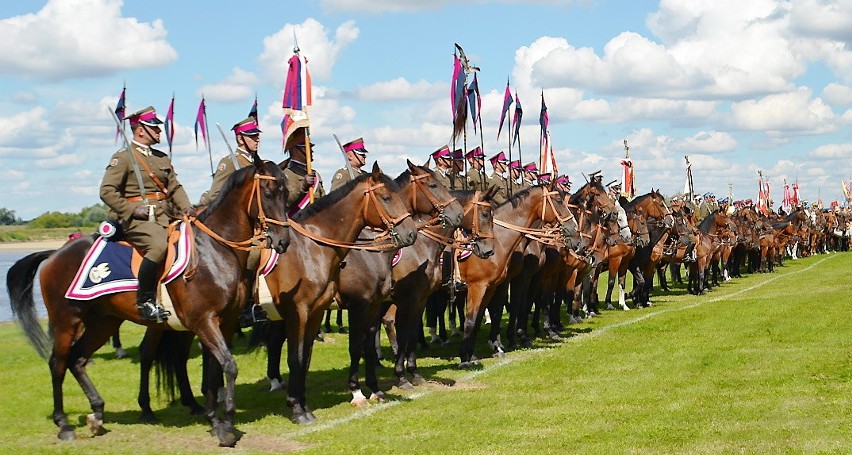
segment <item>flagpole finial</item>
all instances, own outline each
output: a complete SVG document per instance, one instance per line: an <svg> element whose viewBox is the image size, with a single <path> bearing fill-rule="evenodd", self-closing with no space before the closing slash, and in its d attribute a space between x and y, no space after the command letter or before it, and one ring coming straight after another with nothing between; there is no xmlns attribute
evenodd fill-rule
<svg viewBox="0 0 852 455"><path fill-rule="evenodd" d="M296 34L295 27L293 29L294 43L293 52L299 55L300 49L298 45L298 42Z"/></svg>

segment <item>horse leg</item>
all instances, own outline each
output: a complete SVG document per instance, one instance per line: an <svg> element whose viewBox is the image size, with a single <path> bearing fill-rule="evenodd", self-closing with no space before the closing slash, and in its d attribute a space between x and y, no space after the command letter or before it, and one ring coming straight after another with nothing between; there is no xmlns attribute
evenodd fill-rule
<svg viewBox="0 0 852 455"><path fill-rule="evenodd" d="M281 373L281 358L284 343L287 337L287 328L284 321L268 321L269 337L266 343L268 355L267 362L267 378L270 383L270 392L278 391L285 387Z"/></svg>
<svg viewBox="0 0 852 455"><path fill-rule="evenodd" d="M375 400L380 402L385 400L385 394L379 388L376 371L379 364L377 343L378 345L378 325L368 321L368 326L363 339L365 367L365 382L367 386L371 391L370 400Z"/></svg>
<svg viewBox="0 0 852 455"><path fill-rule="evenodd" d="M482 306L488 311L492 319L492 323L489 329L489 335L488 340L489 344L492 348L492 354L496 357L500 358L504 357L506 350L501 340L501 335L503 312L508 310L508 297L509 283L505 282L500 284L487 300L483 300L479 305L477 312L473 314L473 318L477 318L479 313L484 313ZM475 320L477 330L480 328L479 321ZM469 304L466 313L469 311ZM488 296L487 291L484 295ZM465 322L467 324L467 316Z"/></svg>
<svg viewBox="0 0 852 455"><path fill-rule="evenodd" d="M106 343L122 323L120 319L109 317L89 322L80 338L76 340L70 350L68 360L71 372L83 390L89 402L93 412L87 416L86 421L89 428L94 436L102 435L106 432L103 426L104 401L94 386L85 369L91 355Z"/></svg>
<svg viewBox="0 0 852 455"><path fill-rule="evenodd" d="M353 406L362 407L367 405L367 399L362 393L358 375L362 354L366 354L365 347L367 345L366 340L370 333L367 318L367 303L360 299L356 299L347 297L346 302L348 308L350 332L349 335L349 352L350 360L348 382L349 391L352 395L352 399L350 402ZM367 369L369 369L369 361L366 361Z"/></svg>
<svg viewBox="0 0 852 455"><path fill-rule="evenodd" d="M670 290L667 283L666 277L666 273L667 264L660 263L656 268L656 273L661 289L666 292L669 292ZM672 276L675 273L672 271ZM674 279L672 281L674 284Z"/></svg>
<svg viewBox="0 0 852 455"><path fill-rule="evenodd" d="M291 420L295 423L301 424L314 422L316 418L306 403L306 396L307 374L309 370L313 346L316 335L321 328L323 313L300 315L294 304L293 311L288 312L287 333L289 378L288 379L287 402L292 409L293 414Z"/></svg>
<svg viewBox="0 0 852 455"><path fill-rule="evenodd" d="M384 325L386 334L394 356L398 355L399 350L397 330L396 329L396 318L397 308L396 304L390 304L384 313L381 319L383 325ZM376 349L380 349L379 345Z"/></svg>
<svg viewBox="0 0 852 455"><path fill-rule="evenodd" d="M139 420L144 423L156 423L157 419L150 406L150 371L155 359L157 348L163 335L163 331L152 328L148 328L140 345L140 382L137 402L141 409L141 414Z"/></svg>
<svg viewBox="0 0 852 455"><path fill-rule="evenodd" d="M462 339L459 345L459 356L460 360L459 369L466 369L472 367L475 362L474 352L475 340L477 332L477 314L484 303L484 299L486 296L487 284L479 282L469 282L465 312L464 331ZM492 325L498 325L498 319L492 314Z"/></svg>
<svg viewBox="0 0 852 455"><path fill-rule="evenodd" d="M127 358L128 356L127 352L123 348L120 338L120 326L116 331L112 337L112 346L115 350L115 354L117 359Z"/></svg>
<svg viewBox="0 0 852 455"><path fill-rule="evenodd" d="M207 419L211 424L213 433L218 437L220 447L234 447L239 438L234 427L234 417L236 409L235 400L235 382L238 372L236 361L228 348L226 340L216 321L211 318L202 322L194 329L203 347L207 349L213 361L208 362L208 368L211 372L211 378L216 380L212 383L221 383L222 372L225 380L224 389L222 421L216 418L216 405L218 401L218 391L208 383L208 387L205 393L207 406L205 410ZM216 373L216 378L212 377L212 372Z"/></svg>
<svg viewBox="0 0 852 455"><path fill-rule="evenodd" d="M150 406L150 369L156 362L158 374L167 385L169 396L173 398L173 381L176 380L179 390L181 404L189 408L191 415L202 415L205 409L198 404L193 394L187 371L187 365L192 344L196 334L189 332L165 331L154 328L148 328L140 346L140 384L137 402L141 409L140 421L154 424L157 420Z"/></svg>
<svg viewBox="0 0 852 455"><path fill-rule="evenodd" d="M608 310L613 310L614 308L612 304L612 294L616 278L616 277L612 270L612 266L610 265L608 267L608 272L607 289L605 298L606 308ZM600 269L599 269L594 272L599 277ZM610 257L609 264L613 263L613 259L614 258Z"/></svg>

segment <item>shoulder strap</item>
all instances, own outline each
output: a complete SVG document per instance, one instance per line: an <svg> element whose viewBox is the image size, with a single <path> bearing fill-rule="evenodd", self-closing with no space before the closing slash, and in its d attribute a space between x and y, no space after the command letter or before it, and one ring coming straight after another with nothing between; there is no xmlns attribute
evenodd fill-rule
<svg viewBox="0 0 852 455"><path fill-rule="evenodd" d="M164 194L168 195L168 191L164 184L161 182L151 170L146 161L147 160L141 159L137 159L137 160L145 170L148 174L148 175L158 187ZM138 153L135 149L131 152L138 155Z"/></svg>

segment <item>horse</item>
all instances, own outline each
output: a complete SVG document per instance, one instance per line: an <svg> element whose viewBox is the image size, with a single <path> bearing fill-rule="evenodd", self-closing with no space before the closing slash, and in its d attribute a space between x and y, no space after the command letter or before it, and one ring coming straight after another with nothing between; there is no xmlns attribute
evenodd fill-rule
<svg viewBox="0 0 852 455"><path fill-rule="evenodd" d="M282 316L283 324L274 326L273 339L268 341L268 372L278 371L284 337L288 343L287 361L289 369L287 404L292 410L291 422L301 424L313 422L317 419L306 403L306 382L315 338L319 332L323 317L337 291L341 265L360 232L367 226L386 230L391 244L385 243L383 247L396 249L413 244L417 236L416 226L398 194L399 188L393 180L383 174L376 162L371 172L358 177L295 214L291 220L291 226L299 235L292 236L290 246L265 277L276 310Z"/></svg>
<svg viewBox="0 0 852 455"><path fill-rule="evenodd" d="M366 383L371 392L370 400L384 401L384 393L379 389L376 374L378 360L376 332L384 302L393 289L393 274L397 269L391 265L395 254L407 256L409 251L423 244L423 238L412 245L401 249L379 252L355 249L348 254L340 274L337 299L340 306L348 310L349 322L349 347L350 361L348 384L352 397L351 403L356 406L364 406L368 401L361 391L358 374L361 357L365 358ZM427 168L414 165L408 162L409 169L400 174L395 180L400 189L399 195L418 227L418 233L425 229L460 226L465 215L463 206L455 194L451 194L444 185L434 178L433 172ZM366 229L361 236L370 236Z"/></svg>
<svg viewBox="0 0 852 455"><path fill-rule="evenodd" d="M620 307L624 310L629 310L625 298L626 276L632 258L635 254L637 247L641 248L650 244L650 232L642 207L638 208L627 215L627 223L632 235L630 239L623 239L608 247L608 258L606 263L608 274L607 290L605 300L608 309L614 309L612 305L612 294L617 280L619 288L618 300ZM637 268L632 271L635 278L640 274ZM597 283L597 278L593 281Z"/></svg>
<svg viewBox="0 0 852 455"><path fill-rule="evenodd" d="M255 155L253 164L234 173L214 203L194 220L194 255L197 259L183 276L168 283L166 287L174 304L176 315L183 325L198 336L208 356L212 356L218 368L211 368L211 380L224 372L227 382L224 392L223 418L217 418L217 390L205 390L206 403L205 416L218 438L220 446L234 446L238 439L233 423L235 410L234 385L237 373L236 363L226 343L235 329L241 308L236 304L246 292L243 273L250 244L262 239L279 252L285 252L290 239L284 202L287 194L283 173L276 165L263 162ZM8 271L7 279L12 307L29 340L43 357L47 357L47 348L53 348L49 358L54 400L53 421L59 428L58 439L73 440L76 436L64 410L62 385L69 368L86 395L93 412L86 417L89 428L95 435L104 434L103 421L104 401L86 372L86 364L91 355L104 344L124 320L151 327L167 328L166 324L141 320L135 305L135 291L109 294L90 301L79 301L66 298L65 294L81 263L95 240L95 236L86 236L69 243L54 252L35 253L20 260ZM38 322L31 292L36 269L44 261L40 276L41 289L51 328L52 344ZM256 237L256 229L263 233Z"/></svg>
<svg viewBox="0 0 852 455"><path fill-rule="evenodd" d="M392 321L395 326L397 348L396 352L394 373L397 379L397 385L402 389L410 389L425 382L417 367L417 342L422 331L421 323L428 296L441 287L443 281L440 260L446 245L457 246L453 240L453 230L449 228L436 228L420 231L420 239L413 245L402 250L400 260L393 270L394 286L390 296L390 301L396 309ZM493 220L491 199L497 188L490 188L487 192L463 191L450 191L464 205L465 215L460 226L465 233L472 246L473 255L484 260L494 254L493 238ZM473 258L469 257L460 261L461 265ZM412 380L408 380L406 373L411 374Z"/></svg>
<svg viewBox="0 0 852 455"><path fill-rule="evenodd" d="M651 306L650 294L653 278L659 258L652 254L656 245L667 238L671 230L675 225L675 220L671 210L658 190L653 189L648 193L638 196L631 200L624 208L627 213L643 217L649 229L649 241L647 245L637 247L629 266L631 270L637 270L634 281L634 300L637 306Z"/></svg>
<svg viewBox="0 0 852 455"><path fill-rule="evenodd" d="M541 233L529 228L535 223L559 223L559 232L566 240L572 243L569 247L576 248L578 234L576 221L562 202L558 192L551 191L550 186L536 186L515 194L507 201L496 208L494 212L494 235L494 254L487 258L472 256L459 264L461 279L467 283L467 293L465 311L464 334L459 348L460 368L466 368L477 361L473 355L475 339L486 306L490 301L489 309L492 319L490 342L497 356L503 355L503 349L499 342L499 324L503 308L503 301L499 300L491 301L498 287L503 286L510 273L510 261L527 235ZM520 265L515 264L513 268L517 269Z"/></svg>

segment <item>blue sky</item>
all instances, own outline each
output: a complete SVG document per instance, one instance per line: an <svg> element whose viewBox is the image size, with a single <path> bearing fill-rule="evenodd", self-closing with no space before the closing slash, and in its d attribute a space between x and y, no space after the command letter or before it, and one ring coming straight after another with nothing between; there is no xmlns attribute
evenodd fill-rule
<svg viewBox="0 0 852 455"><path fill-rule="evenodd" d="M422 164L430 152L451 140L449 90L454 42L463 46L472 63L482 67L478 77L483 96L484 148L489 157L506 148L505 134L495 141L507 76L525 108L522 136L524 162L536 159L541 90L547 100L551 134L560 171L582 182L582 175L601 168L607 180L618 178L624 138L629 141L639 193L658 188L668 195L683 189L685 154L693 161L696 191L726 194L731 183L736 198L756 198L758 169L771 179L774 199L780 201L783 182L798 179L803 197L814 202L820 194L826 202L840 197L840 180L852 175L852 0L751 1L689 0L640 1L336 0L273 2L67 0L3 3L0 7L0 40L11 45L0 56L0 175L6 184L0 204L27 220L47 211L75 211L98 202L98 187L106 164L116 148L107 106L114 106L125 82L128 112L153 104L164 117L172 92L176 94L175 168L193 201L210 186L210 160L205 148L196 149L193 120L202 92L207 102L214 162L227 152L214 124L228 128L246 115L256 93L261 107L262 157L281 161L280 106L286 63L292 52L294 28L314 79L314 99L311 116L317 168L326 181L344 163L331 135L335 132L343 141L363 136L373 159L391 176L403 171L406 158ZM480 144L470 130L467 149Z"/></svg>

